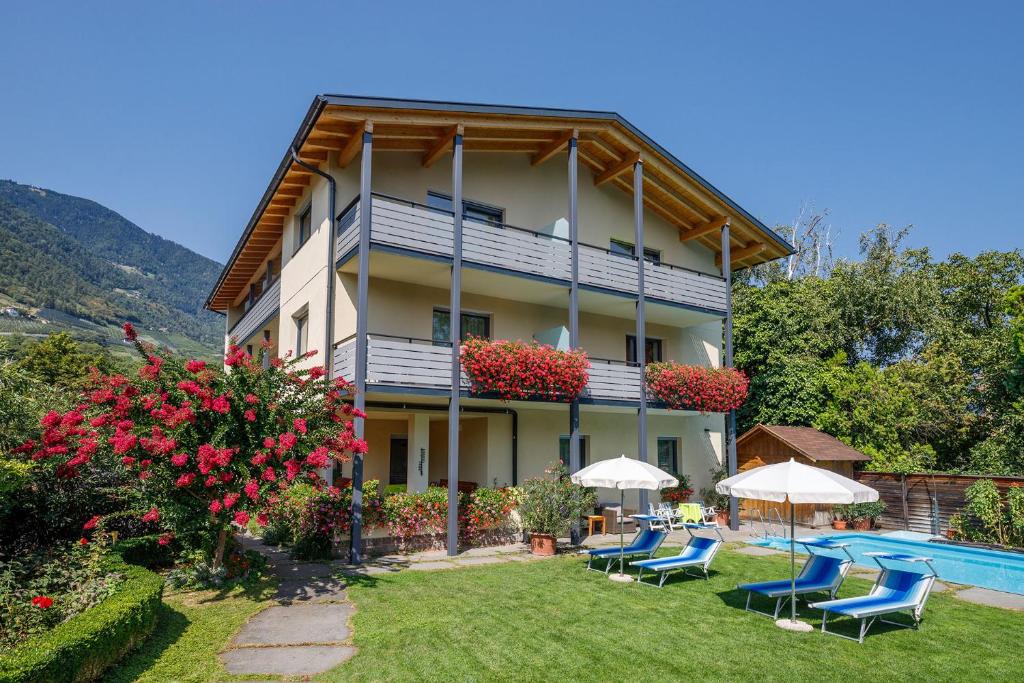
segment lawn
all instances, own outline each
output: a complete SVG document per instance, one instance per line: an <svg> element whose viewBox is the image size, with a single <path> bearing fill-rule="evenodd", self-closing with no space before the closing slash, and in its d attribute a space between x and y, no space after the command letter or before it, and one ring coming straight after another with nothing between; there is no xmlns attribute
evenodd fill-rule
<svg viewBox="0 0 1024 683"><path fill-rule="evenodd" d="M551 560L426 572L406 571L361 579L348 590L358 609L354 619L356 658L315 680L332 681L454 681L487 680L529 681L708 680L820 681L825 680L1019 680L1019 640L1024 614L967 604L943 593L931 596L920 631L875 626L864 645L820 634L792 634L775 628L770 619L743 612L743 597L733 589L736 582L785 576L789 561L782 557L754 558L726 549L716 558L711 580L673 578L664 589L615 584L596 572L585 572L581 560L569 556ZM223 595L200 593L169 595L165 617L155 637L113 674L112 681L229 681L215 658L247 616L267 605L265 589ZM869 588L868 581L849 579L840 595L853 595ZM820 623L809 610L806 616L815 626Z"/></svg>

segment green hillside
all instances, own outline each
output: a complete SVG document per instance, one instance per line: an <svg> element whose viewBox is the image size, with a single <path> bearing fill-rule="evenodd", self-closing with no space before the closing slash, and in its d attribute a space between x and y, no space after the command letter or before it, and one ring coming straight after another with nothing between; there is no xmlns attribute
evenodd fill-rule
<svg viewBox="0 0 1024 683"><path fill-rule="evenodd" d="M223 333L223 318L202 309L203 300L222 266L173 242L150 234L114 212L92 201L0 180L0 308L14 307L19 313L0 315L0 333L44 334L66 328L80 338L105 343L117 341L120 322L133 321L157 341L198 355L214 355L219 351Z"/></svg>

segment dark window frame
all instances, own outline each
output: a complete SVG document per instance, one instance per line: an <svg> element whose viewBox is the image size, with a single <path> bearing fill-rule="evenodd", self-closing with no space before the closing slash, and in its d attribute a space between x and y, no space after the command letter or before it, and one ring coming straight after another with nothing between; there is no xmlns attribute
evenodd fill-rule
<svg viewBox="0 0 1024 683"><path fill-rule="evenodd" d="M306 341L308 347L308 335L309 313L307 311L294 317L295 327L295 340L296 358L307 352L308 348L303 348L303 334L305 331Z"/></svg>
<svg viewBox="0 0 1024 683"><path fill-rule="evenodd" d="M647 354L645 348L645 364L656 362L660 362L664 360L664 339L656 337L647 337L644 342L657 352L651 354L651 358L646 358ZM626 334L626 363L638 363L637 356L636 335L630 334Z"/></svg>
<svg viewBox="0 0 1024 683"><path fill-rule="evenodd" d="M611 238L609 241L609 251L613 254L635 258L636 254L634 243L619 239ZM644 246L644 252L645 260L655 265L661 264L661 251L654 248Z"/></svg>
<svg viewBox="0 0 1024 683"><path fill-rule="evenodd" d="M305 207L298 215L296 221L296 233L297 237L296 244L293 251L293 255L297 253L309 240L312 234L312 203L308 203ZM308 223L305 227L305 235L304 232L304 222Z"/></svg>
<svg viewBox="0 0 1024 683"><path fill-rule="evenodd" d="M435 306L432 311L432 321L431 340L436 344L446 344L450 342L450 310L446 307ZM484 339L492 339L492 314L482 313L470 311L462 311L460 325L460 341L464 341L466 336L464 332L464 323L467 318L476 319L484 321ZM440 313L448 315L448 324L449 334L445 339L441 339L434 335L436 315Z"/></svg>
<svg viewBox="0 0 1024 683"><path fill-rule="evenodd" d="M463 198L463 218L480 222L486 222L494 224L505 224L505 208ZM441 211L452 212L452 196L441 192L427 191L427 203L429 207Z"/></svg>
<svg viewBox="0 0 1024 683"><path fill-rule="evenodd" d="M657 437L656 444L656 455L658 462L658 467L663 470L673 474L679 473L680 441L679 437ZM667 469L662 466L661 447L663 443L668 443L672 444L671 461L671 468Z"/></svg>
<svg viewBox="0 0 1024 683"><path fill-rule="evenodd" d="M569 445L570 435L559 435L559 460L565 467L569 468ZM580 468L587 467L589 453L587 444L588 440L587 435L580 434Z"/></svg>

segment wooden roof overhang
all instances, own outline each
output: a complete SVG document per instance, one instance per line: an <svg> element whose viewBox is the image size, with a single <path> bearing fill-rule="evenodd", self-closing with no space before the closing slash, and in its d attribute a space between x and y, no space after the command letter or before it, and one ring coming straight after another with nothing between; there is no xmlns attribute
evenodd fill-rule
<svg viewBox="0 0 1024 683"><path fill-rule="evenodd" d="M718 253L717 264L721 263L719 230L726 222L730 224L732 269L739 269L792 254L792 246L616 113L326 95L316 96L292 143L302 161L321 168L333 156L334 165L345 168L359 154L363 130L372 130L374 152L413 152L422 154L422 164L428 167L450 151L455 134L462 133L465 152L500 152L528 154L532 165L540 165L563 151L574 136L578 141L579 161L593 170L595 184L615 186L632 196L633 189L630 169L638 158L644 160L643 204L679 230L679 240L699 243ZM312 172L291 161L290 146L205 305L212 310L225 310L257 272L283 233L285 218L311 182Z"/></svg>

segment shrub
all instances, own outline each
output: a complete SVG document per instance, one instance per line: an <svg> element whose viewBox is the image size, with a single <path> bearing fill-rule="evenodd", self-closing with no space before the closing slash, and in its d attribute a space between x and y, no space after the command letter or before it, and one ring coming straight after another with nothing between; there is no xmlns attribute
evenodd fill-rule
<svg viewBox="0 0 1024 683"><path fill-rule="evenodd" d="M123 474L145 513L142 520L158 524L183 545L212 555L212 566L217 569L223 560L231 523L246 524L253 515L263 515L280 491L295 479L319 482L317 471L356 452L366 452L365 442L353 436L351 416L360 416L347 401L352 387L342 379L327 381L323 367L302 368L297 364L313 355L293 360L273 359L267 368L233 344L224 359L230 373L196 360L186 361L138 341L132 326L125 324L125 334L145 361L135 378L94 374L77 407L64 413L52 411L43 417L41 434L15 449L34 460L55 463L55 479L75 479L91 471Z"/></svg>
<svg viewBox="0 0 1024 683"><path fill-rule="evenodd" d="M460 531L464 539L470 541L489 530L500 529L510 527L512 523L511 512L521 503L522 493L520 489L513 487L504 488L478 488L465 497L460 514Z"/></svg>
<svg viewBox="0 0 1024 683"><path fill-rule="evenodd" d="M572 483L565 467L557 464L549 467L546 471L549 476L530 479L525 482L522 488L522 497L520 508L524 527L527 532L557 536L565 534L573 523L579 520L581 516L594 508L596 497L594 490Z"/></svg>
<svg viewBox="0 0 1024 683"><path fill-rule="evenodd" d="M442 533L447 529L448 495L447 489L438 487L430 487L423 493L401 493L388 496L383 500L380 510L380 524L386 527L390 535L402 541L416 535Z"/></svg>
<svg viewBox="0 0 1024 683"><path fill-rule="evenodd" d="M711 469L712 481L710 486L702 488L700 493L704 506L714 507L718 511L728 510L729 502L729 496L718 492L715 487L717 484L728 476L727 468L723 466L722 467Z"/></svg>
<svg viewBox="0 0 1024 683"><path fill-rule="evenodd" d="M114 552L120 555L126 563L142 566L149 569L171 567L174 563L174 556L171 545L163 534L148 534L150 535L137 536L118 541L113 547Z"/></svg>
<svg viewBox="0 0 1024 683"><path fill-rule="evenodd" d="M965 507L950 519L950 527L958 538L985 543L1024 547L1024 487L1014 486L1007 491L1005 505L994 482L989 479L980 479L965 490Z"/></svg>
<svg viewBox="0 0 1024 683"><path fill-rule="evenodd" d="M670 409L679 410L695 410L703 413L726 412L739 408L746 400L749 385L749 381L745 374L732 368L712 368L685 365L673 362L657 362L646 366L646 380L648 391Z"/></svg>
<svg viewBox="0 0 1024 683"><path fill-rule="evenodd" d="M866 519L877 519L887 507L883 501L869 502L835 506L833 510L838 510L837 514L837 518L849 521L854 521Z"/></svg>
<svg viewBox="0 0 1024 683"><path fill-rule="evenodd" d="M669 487L661 489L660 494L663 501L674 503L682 503L688 501L690 497L694 492L690 485L689 477L684 474L675 474L674 476L679 480L679 484L674 487Z"/></svg>
<svg viewBox="0 0 1024 683"><path fill-rule="evenodd" d="M0 655L0 683L57 683L94 680L125 654L143 642L154 629L161 603L164 582L161 577L143 568L126 564L114 555L108 560L107 571L121 575L122 579L113 592L99 603L49 631L33 636L16 647Z"/></svg>
<svg viewBox="0 0 1024 683"><path fill-rule="evenodd" d="M479 338L469 338L463 344L461 350L461 365L471 383L473 393L498 395L502 400L544 400L570 402L582 394L587 384L589 363L586 353L582 351L562 351L547 345L503 340L491 341Z"/></svg>

